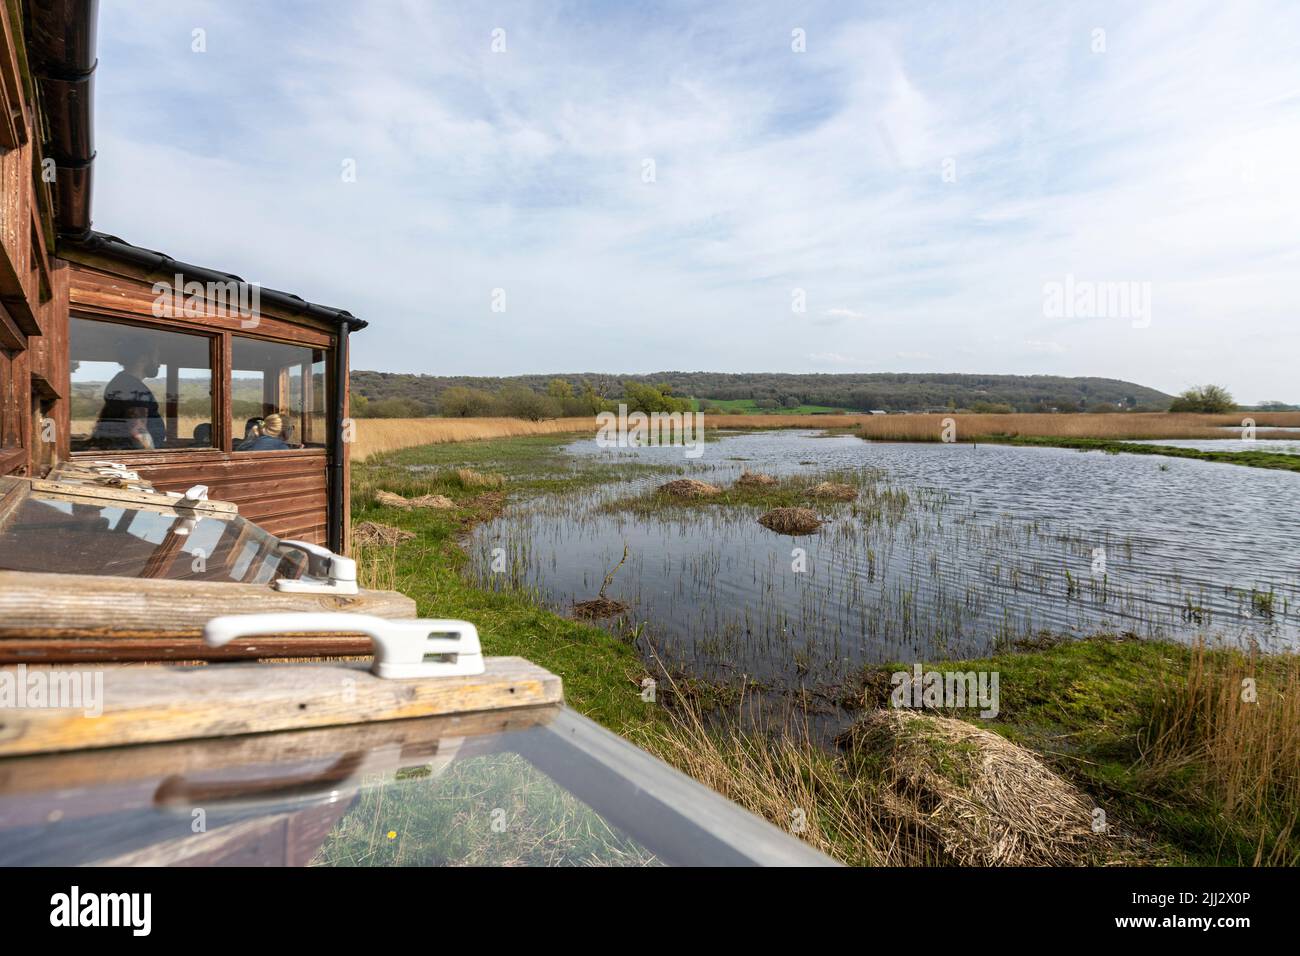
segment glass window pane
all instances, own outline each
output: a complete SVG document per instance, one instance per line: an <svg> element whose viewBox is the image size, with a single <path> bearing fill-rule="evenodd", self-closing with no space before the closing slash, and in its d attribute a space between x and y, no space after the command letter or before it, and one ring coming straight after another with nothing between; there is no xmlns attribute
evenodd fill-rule
<svg viewBox="0 0 1300 956"><path fill-rule="evenodd" d="M558 705L371 723L359 709L352 725L0 760L0 865L259 865L428 866L459 865L823 865L831 862L816 851L709 790L626 741ZM201 835L191 829L193 807L205 809L206 829Z"/></svg>
<svg viewBox="0 0 1300 956"><path fill-rule="evenodd" d="M324 447L326 442L326 371L324 350L235 336L232 341L232 388L231 399L232 433L235 437L234 451L267 451L306 447Z"/></svg>
<svg viewBox="0 0 1300 956"><path fill-rule="evenodd" d="M308 569L308 558L302 551L283 546L278 539L238 515L182 513L167 507L108 501L96 502L57 493L31 490L0 522L0 569L182 580L267 583L277 577L298 578ZM0 497L20 492L0 486Z"/></svg>
<svg viewBox="0 0 1300 956"><path fill-rule="evenodd" d="M70 318L71 398L71 450L130 450L212 448L213 395L209 337L74 317Z"/></svg>

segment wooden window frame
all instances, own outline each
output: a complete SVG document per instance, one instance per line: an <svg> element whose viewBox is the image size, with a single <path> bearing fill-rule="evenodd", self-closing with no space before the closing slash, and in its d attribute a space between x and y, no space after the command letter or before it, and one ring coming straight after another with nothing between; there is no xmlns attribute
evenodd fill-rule
<svg viewBox="0 0 1300 956"><path fill-rule="evenodd" d="M270 460L299 457L328 459L330 451L329 439L338 424L333 420L337 385L332 352L339 346L336 335L305 326L296 326L283 320L267 320L272 330L246 329L237 320L208 316L162 318L77 305L70 308L70 318L124 325L175 333L199 335L208 338L212 381L213 445L206 448L142 449L89 449L70 452L70 459L105 458L124 458L141 465L178 460L173 456L183 456L184 462ZM232 375L233 371L232 348L234 336L318 350L324 354L325 374L325 436L321 446L291 449L241 452L234 450L234 424L231 420ZM1 461L7 450L0 450Z"/></svg>
<svg viewBox="0 0 1300 956"><path fill-rule="evenodd" d="M332 343L328 345L319 345L278 336L250 334L246 331L232 331L224 334L224 359L226 371L224 378L223 416L227 426L225 452L234 460L244 461L251 458L276 457L310 454L327 457L330 449L329 438L333 431L335 374L332 351L336 346ZM235 424L231 415L231 397L233 393L233 341L236 337L297 347L322 352L325 369L325 435L319 445L293 449L252 451L237 451L233 449ZM309 377L304 375L304 395L310 381Z"/></svg>

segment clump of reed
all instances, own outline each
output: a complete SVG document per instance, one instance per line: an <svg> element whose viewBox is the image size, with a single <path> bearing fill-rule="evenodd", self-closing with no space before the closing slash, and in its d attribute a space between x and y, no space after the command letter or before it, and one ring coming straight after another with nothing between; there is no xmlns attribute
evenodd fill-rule
<svg viewBox="0 0 1300 956"><path fill-rule="evenodd" d="M502 488L505 484L505 479L502 475L491 473L484 473L468 468L459 468L454 471L451 477L453 481L465 490L492 489Z"/></svg>
<svg viewBox="0 0 1300 956"><path fill-rule="evenodd" d="M392 526L364 520L353 528L353 542L358 545L385 545L392 546L416 537L414 532Z"/></svg>
<svg viewBox="0 0 1300 956"><path fill-rule="evenodd" d="M1265 657L1207 650L1203 644L1195 647L1186 670L1164 680L1147 727L1142 757L1145 774L1154 782L1176 786L1180 794L1197 794L1215 808L1224 825L1254 843L1253 865L1300 865L1300 654Z"/></svg>
<svg viewBox="0 0 1300 956"><path fill-rule="evenodd" d="M815 498L837 501L854 501L858 496L858 490L851 485L827 481L815 484L811 491L811 495Z"/></svg>
<svg viewBox="0 0 1300 956"><path fill-rule="evenodd" d="M822 526L822 522L816 513L809 509L798 507L784 507L771 510L758 517L757 521L765 527L778 533L795 536L813 533Z"/></svg>
<svg viewBox="0 0 1300 956"><path fill-rule="evenodd" d="M734 484L740 487L768 487L775 486L779 483L778 479L773 476L763 473L751 472L745 469Z"/></svg>
<svg viewBox="0 0 1300 956"><path fill-rule="evenodd" d="M658 487L657 494L673 498L689 500L710 497L721 494L722 489L715 485L694 479L683 478L671 481Z"/></svg>
<svg viewBox="0 0 1300 956"><path fill-rule="evenodd" d="M373 493L373 499L376 504L407 510L418 508L446 509L454 507L454 503L444 495L434 494L427 494L409 498L400 494L377 488Z"/></svg>
<svg viewBox="0 0 1300 956"><path fill-rule="evenodd" d="M882 708L868 712L839 739L861 771L876 775L879 809L918 837L943 862L966 866L1041 866L1082 865L1100 861L1105 855L1104 837L1093 829L1094 804L1072 784L1049 768L1037 755L997 734L951 717Z"/></svg>

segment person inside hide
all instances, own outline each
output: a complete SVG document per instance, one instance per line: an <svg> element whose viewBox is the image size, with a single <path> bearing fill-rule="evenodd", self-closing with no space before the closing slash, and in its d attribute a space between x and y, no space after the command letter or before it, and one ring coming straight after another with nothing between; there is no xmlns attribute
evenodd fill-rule
<svg viewBox="0 0 1300 956"><path fill-rule="evenodd" d="M240 450L258 451L287 449L291 447L284 439L285 424L281 414L271 414L266 416L262 423L259 436L240 446Z"/></svg>
<svg viewBox="0 0 1300 956"><path fill-rule="evenodd" d="M157 377L160 365L157 347L150 345L142 347L133 344L117 359L122 368L105 387L103 403L90 438L90 447L106 449L147 449L160 448L166 443L166 429L155 395L145 383L145 379Z"/></svg>
<svg viewBox="0 0 1300 956"><path fill-rule="evenodd" d="M259 416L248 418L245 424L245 433L243 438L234 448L235 451L245 451L252 450L253 443L261 436L264 423L264 419Z"/></svg>

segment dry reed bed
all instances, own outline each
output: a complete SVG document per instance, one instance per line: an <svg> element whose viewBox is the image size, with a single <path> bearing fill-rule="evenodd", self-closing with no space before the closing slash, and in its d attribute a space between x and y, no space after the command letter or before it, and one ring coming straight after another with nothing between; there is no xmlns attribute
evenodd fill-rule
<svg viewBox="0 0 1300 956"><path fill-rule="evenodd" d="M374 455L422 445L550 434L580 434L597 431L598 424L594 416L565 418L536 422L513 418L428 418L406 419L356 419L356 435L352 447L352 460L364 460ZM839 428L857 426L871 417L865 415L706 415L705 427L711 429Z"/></svg>
<svg viewBox="0 0 1300 956"><path fill-rule="evenodd" d="M1300 655L1285 655L1277 658L1215 657L1198 644L1185 674L1162 683L1162 693L1145 736L1144 762L1152 779L1178 782L1212 798L1225 819L1257 828L1261 832L1253 865L1299 865L1294 836L1300 826ZM1258 680L1262 668L1272 669L1272 680Z"/></svg>
<svg viewBox="0 0 1300 956"><path fill-rule="evenodd" d="M429 418L407 419L359 419L351 452L354 461L364 460L374 455L422 445L538 435L588 432L596 429L595 418L579 417L536 422L513 418Z"/></svg>
<svg viewBox="0 0 1300 956"><path fill-rule="evenodd" d="M1300 429L1300 412L1211 414L1153 413L1075 414L1029 414L983 415L962 413L901 415L706 415L705 424L709 429L856 428L863 438L900 441L940 441L947 418L956 420L956 441L1009 437L1049 437L1121 440L1173 438L1192 439L1232 437L1218 426L1241 425L1244 418L1252 418L1258 426L1279 426ZM481 418L359 419L352 449L353 460L365 460L373 455L421 445L549 434L580 434L596 431L595 417L573 417L536 422L512 418Z"/></svg>
<svg viewBox="0 0 1300 956"><path fill-rule="evenodd" d="M1258 426L1287 426L1300 428L1300 413L1240 413L1213 415L1162 413L1067 414L933 414L870 416L861 422L858 433L864 438L898 441L941 441L947 419L955 421L955 437L958 442L999 437L1046 437L1112 440L1116 441L1160 438L1193 439L1234 437L1219 426L1241 426L1244 419L1252 418ZM1269 437L1271 433L1264 432L1258 437Z"/></svg>

